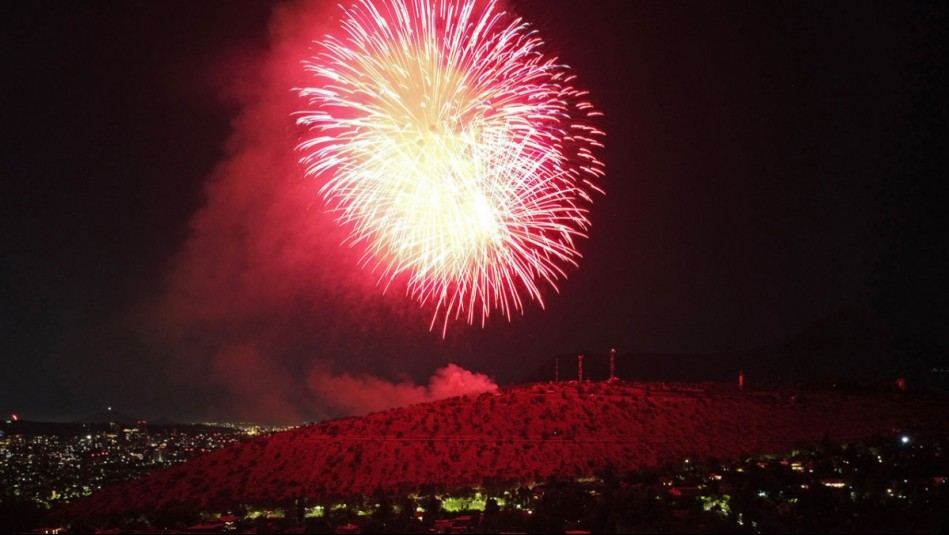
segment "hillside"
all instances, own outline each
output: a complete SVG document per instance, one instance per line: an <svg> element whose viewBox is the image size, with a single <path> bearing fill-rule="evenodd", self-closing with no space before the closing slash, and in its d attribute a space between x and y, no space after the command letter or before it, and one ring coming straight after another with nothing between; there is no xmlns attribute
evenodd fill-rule
<svg viewBox="0 0 949 535"><path fill-rule="evenodd" d="M473 397L455 398L385 411L362 417L333 420L270 435L210 453L146 477L106 489L62 509L63 518L92 518L186 508L190 510L225 510L238 504L279 505L304 496L309 503L325 502L341 496L372 493L378 487L390 492L417 490L424 485L447 488L509 482L530 483L550 478L590 475L609 467L623 471L691 458L738 458L749 454L788 451L801 442L818 443L826 436L838 442L891 433L895 427L945 433L949 415L945 400L886 392L814 392L738 391L734 384L672 385L641 383L589 383L581 385L570 383L523 385Z"/></svg>

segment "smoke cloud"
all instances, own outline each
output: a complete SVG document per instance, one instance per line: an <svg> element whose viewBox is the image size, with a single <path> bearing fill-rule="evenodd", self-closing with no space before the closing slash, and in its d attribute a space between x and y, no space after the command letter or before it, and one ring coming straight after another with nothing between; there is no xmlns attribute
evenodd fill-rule
<svg viewBox="0 0 949 535"><path fill-rule="evenodd" d="M356 376L348 374L336 375L315 371L309 378L309 385L313 392L326 404L345 414L361 414L396 407L465 395L473 395L497 390L497 385L486 375L471 372L452 363L437 370L430 380L428 386L417 386L408 381L397 383L388 382L369 375L360 375Z"/></svg>
<svg viewBox="0 0 949 535"><path fill-rule="evenodd" d="M275 7L270 26L269 49L238 53L212 68L209 76L220 83L222 99L239 107L223 157L208 179L204 191L205 205L192 216L189 236L171 263L162 291L142 309L140 322L145 339L165 355L170 375L179 383L182 396L212 391L200 404L206 408L194 417L234 418L266 422L296 422L372 410L497 388L488 378L453 365L440 368L426 386L415 386L448 358L438 333L428 332L429 313L398 293L383 294L372 273L358 268L361 252L356 246L341 246L345 236L326 212L318 193L319 183L303 174L295 148L301 134L292 117L300 103L292 88L303 86L301 62L312 54L312 41L335 29L335 4L302 2Z"/></svg>

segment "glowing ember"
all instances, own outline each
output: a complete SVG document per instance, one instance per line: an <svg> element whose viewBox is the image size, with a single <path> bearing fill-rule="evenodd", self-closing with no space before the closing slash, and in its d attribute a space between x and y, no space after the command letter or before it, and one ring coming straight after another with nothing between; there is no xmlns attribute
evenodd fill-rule
<svg viewBox="0 0 949 535"><path fill-rule="evenodd" d="M576 266L580 256L575 243L589 230L588 209L604 171L596 156L603 133L586 122L600 115L584 98L586 92L574 88L567 67L541 55L542 40L520 19L499 10L495 3L453 2L445 0L397 0L382 7L365 0L342 12L342 36L328 36L318 43L318 53L304 64L311 85L297 90L308 105L296 118L309 132L299 147L307 173L323 180L321 193L340 224L351 229L349 241L366 245L362 264L377 272L386 289L404 279L407 293L424 305L434 305L432 327L441 315L443 336L450 318L466 317L469 324L480 314L482 326L495 308L510 319L512 310L523 312L525 296L544 305L540 287L566 277L565 267Z"/></svg>

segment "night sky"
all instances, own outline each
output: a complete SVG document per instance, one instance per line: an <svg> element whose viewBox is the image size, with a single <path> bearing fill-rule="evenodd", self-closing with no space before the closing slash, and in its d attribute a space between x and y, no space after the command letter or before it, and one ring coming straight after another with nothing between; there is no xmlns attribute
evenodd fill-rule
<svg viewBox="0 0 949 535"><path fill-rule="evenodd" d="M79 418L109 406L139 417L290 422L322 418L355 409L343 400L355 390L425 385L435 371L451 362L504 384L519 380L553 355L580 352L732 352L786 341L823 317L848 308L871 311L908 336L945 347L948 316L946 135L947 11L946 3L872 2L512 2L512 8L542 34L548 52L570 65L604 115L606 195L594 199L591 236L579 246L585 257L540 309L534 304L511 322L493 317L485 329L454 323L445 339L428 329L429 312L395 291L382 297L322 210L315 182L300 175L293 148L299 134L289 115L299 103L290 89L299 80L305 29L332 26L333 3L297 5L225 0L194 2L19 2L4 6L0 24L2 139L0 146L0 412L34 420Z"/></svg>

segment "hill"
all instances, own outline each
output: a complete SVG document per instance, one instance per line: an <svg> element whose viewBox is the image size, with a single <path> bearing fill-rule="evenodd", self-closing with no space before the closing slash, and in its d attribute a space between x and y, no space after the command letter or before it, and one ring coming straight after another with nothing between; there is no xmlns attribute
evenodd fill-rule
<svg viewBox="0 0 949 535"><path fill-rule="evenodd" d="M326 503L343 496L373 493L377 488L391 494L428 488L445 489L512 482L526 484L549 479L591 475L607 469L625 471L693 458L739 458L753 454L788 451L800 443L818 444L822 439L849 441L893 432L894 427L946 431L949 415L945 399L891 392L789 391L738 391L734 384L677 385L650 383L572 383L522 385L474 397L454 398L375 413L362 417L331 420L270 435L210 453L135 481L120 484L66 506L59 514L66 519L93 519L186 508L193 511L226 510L240 504L285 505L305 496L309 503Z"/></svg>

